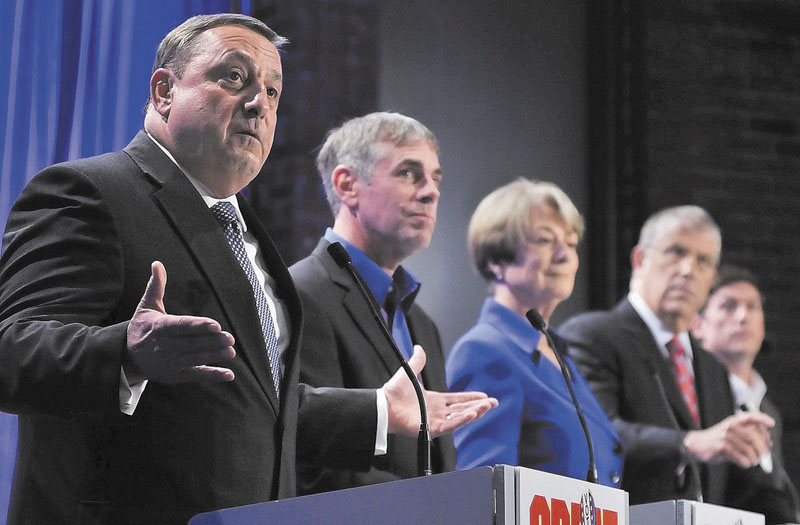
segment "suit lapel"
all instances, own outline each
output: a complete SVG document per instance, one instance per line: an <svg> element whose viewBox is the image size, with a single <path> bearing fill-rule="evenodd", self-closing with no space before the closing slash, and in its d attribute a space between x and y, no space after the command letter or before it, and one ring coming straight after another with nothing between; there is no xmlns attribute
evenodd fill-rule
<svg viewBox="0 0 800 525"><path fill-rule="evenodd" d="M362 296L349 272L339 267L327 252L327 247L330 243L323 238L315 249L313 253L322 263L334 283L343 288L342 305L354 324L361 332L368 341L383 363L389 375L393 374L399 366L398 358L386 340L378 323L371 311L367 302Z"/></svg>
<svg viewBox="0 0 800 525"><path fill-rule="evenodd" d="M289 346L282 356L284 371L283 378L288 378L287 382L281 381L281 391L286 393L291 381L297 382L295 370L299 365L297 348L301 340L302 325L303 321L301 303L287 267L274 244L255 213L248 203L242 197L238 196L239 205L250 232L256 239L260 247L260 252L268 273L275 280L276 288L275 292L284 303L288 311L288 320L291 333ZM259 379L274 385L267 369L267 375ZM259 335L259 339L263 341L263 336ZM281 396L281 400L285 400L285 396Z"/></svg>
<svg viewBox="0 0 800 525"><path fill-rule="evenodd" d="M412 305L406 318L413 345L420 344L426 352L426 364L420 375L424 387L432 390L447 391L446 381L443 373L444 369L444 363L441 357L441 341L435 326L430 325L422 320L418 315L424 315L418 305Z"/></svg>
<svg viewBox="0 0 800 525"><path fill-rule="evenodd" d="M626 299L619 309L622 314L626 319L622 324L622 331L633 343L632 347L637 349L638 354L645 363L645 370L652 370L660 379L668 403L681 428L688 429L695 429L697 425L690 413L676 380L671 361L665 359L658 345L648 327Z"/></svg>
<svg viewBox="0 0 800 525"><path fill-rule="evenodd" d="M250 289L250 284L242 271L223 271L224 267L238 269L238 263L228 245L221 228L195 189L182 173L144 133L140 132L126 150L145 173L162 184L161 188L154 192L154 197L204 274L228 320L236 341L237 356L242 358L249 366L276 413L279 412L278 401L270 374L268 359L255 305L249 293L246 301L237 290ZM248 221L248 228L253 220Z"/></svg>
<svg viewBox="0 0 800 525"><path fill-rule="evenodd" d="M718 375L714 369L717 365L716 358L707 353L693 337L690 337L692 348L694 376L695 376L695 386L701 417L701 421L709 425L717 422L717 416L714 412L719 406L724 405L718 398L722 395L719 389L725 386L712 383L719 383L714 378ZM731 412L733 409L733 399L731 399ZM726 384L727 387L730 391L730 385ZM704 378L708 384L703 383Z"/></svg>

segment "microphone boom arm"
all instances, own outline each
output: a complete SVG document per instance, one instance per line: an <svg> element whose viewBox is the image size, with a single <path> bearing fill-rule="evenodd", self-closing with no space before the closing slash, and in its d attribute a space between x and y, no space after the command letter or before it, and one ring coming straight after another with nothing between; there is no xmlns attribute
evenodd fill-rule
<svg viewBox="0 0 800 525"><path fill-rule="evenodd" d="M401 366L411 381L418 399L420 414L420 427L417 444L418 454L418 476L428 476L432 474L431 457L431 437L425 400L419 381L389 332L377 307L377 303L371 293L366 287L361 277L355 268L349 255L341 243L335 242L328 246L327 251L338 265L350 274L368 305L373 318L380 327L383 334L399 361Z"/></svg>
<svg viewBox="0 0 800 525"><path fill-rule="evenodd" d="M526 317L534 328L545 336L559 364L563 376L565 380L579 419L580 424L585 435L589 458L589 463L586 481L598 484L598 476L594 454L593 445L587 424L573 387L571 377L569 371L552 338L547 330L547 326L544 320L537 310L531 309L526 313Z"/></svg>

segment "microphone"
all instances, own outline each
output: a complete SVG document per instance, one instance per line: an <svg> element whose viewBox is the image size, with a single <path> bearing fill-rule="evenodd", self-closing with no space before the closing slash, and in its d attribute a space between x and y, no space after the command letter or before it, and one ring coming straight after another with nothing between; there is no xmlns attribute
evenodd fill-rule
<svg viewBox="0 0 800 525"><path fill-rule="evenodd" d="M338 242L334 242L327 247L327 251L339 266L350 274L368 305L374 319L381 328L383 334L413 385L419 404L421 422L417 445L418 453L418 476L428 476L432 475L431 458L431 436L429 428L426 404L419 381L389 332L377 307L377 302L371 292L367 290L362 278L354 266L351 258L346 249Z"/></svg>
<svg viewBox="0 0 800 525"><path fill-rule="evenodd" d="M565 380L586 439L589 458L588 470L586 480L596 484L598 483L598 475L595 461L593 445L587 424L581 408L573 388L570 373L552 338L548 332L546 323L539 312L535 309L529 309L526 316L532 326L544 335L554 354L559 364L563 376Z"/></svg>
<svg viewBox="0 0 800 525"><path fill-rule="evenodd" d="M666 409L671 424L675 429L682 430L676 418L670 405L660 376L652 361L648 359L646 364L649 368L655 384L658 395ZM696 485L697 489L695 496L697 502L703 502L702 487L699 474L698 465L691 453L687 449L686 456L691 472L693 481ZM677 472L679 478L685 475L686 463L681 470Z"/></svg>

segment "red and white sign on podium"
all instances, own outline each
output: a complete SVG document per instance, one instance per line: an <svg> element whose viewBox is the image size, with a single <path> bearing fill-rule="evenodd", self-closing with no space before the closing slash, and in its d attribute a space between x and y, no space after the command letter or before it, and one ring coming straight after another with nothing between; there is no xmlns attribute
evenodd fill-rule
<svg viewBox="0 0 800 525"><path fill-rule="evenodd" d="M514 466L517 510L517 523L522 525L628 525L628 494L624 491L535 470Z"/></svg>
<svg viewBox="0 0 800 525"><path fill-rule="evenodd" d="M203 513L192 518L190 525L234 525L260 523L280 524L329 525L376 523L383 525L407 525L411 523L423 523L427 525L449 525L467 523L471 525L628 525L628 495L624 491L520 467L497 465L360 487Z"/></svg>
<svg viewBox="0 0 800 525"><path fill-rule="evenodd" d="M632 524L663 525L765 525L765 519L764 515L742 510L710 504L687 500L671 500L630 506L630 519Z"/></svg>

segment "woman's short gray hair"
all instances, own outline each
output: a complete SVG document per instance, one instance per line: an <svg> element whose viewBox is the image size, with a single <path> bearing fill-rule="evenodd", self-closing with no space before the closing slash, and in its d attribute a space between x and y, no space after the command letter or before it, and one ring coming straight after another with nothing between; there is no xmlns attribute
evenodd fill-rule
<svg viewBox="0 0 800 525"><path fill-rule="evenodd" d="M529 239L532 228L531 210L544 205L552 206L572 231L581 239L584 232L584 223L580 214L568 196L556 185L550 182L532 181L522 177L493 191L479 203L469 223L467 244L473 266L480 275L491 282L496 277L489 267L490 263L513 262L521 249Z"/></svg>

